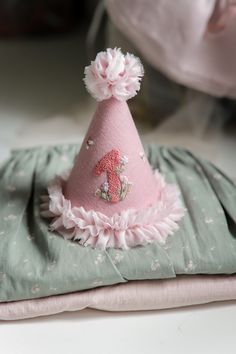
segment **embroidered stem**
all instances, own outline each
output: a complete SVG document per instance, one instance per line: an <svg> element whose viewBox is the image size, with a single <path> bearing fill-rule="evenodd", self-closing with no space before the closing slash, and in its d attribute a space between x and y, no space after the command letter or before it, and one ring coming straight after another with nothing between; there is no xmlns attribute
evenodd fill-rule
<svg viewBox="0 0 236 354"><path fill-rule="evenodd" d="M106 173L107 180L101 185L100 189L97 190L95 194L105 200L113 203L118 202L124 199L129 191L131 185L125 176L120 176L124 169L124 165L128 162L128 157L122 156L118 150L113 149L108 153L99 161L95 167L94 171L95 175L99 176L103 173Z"/></svg>

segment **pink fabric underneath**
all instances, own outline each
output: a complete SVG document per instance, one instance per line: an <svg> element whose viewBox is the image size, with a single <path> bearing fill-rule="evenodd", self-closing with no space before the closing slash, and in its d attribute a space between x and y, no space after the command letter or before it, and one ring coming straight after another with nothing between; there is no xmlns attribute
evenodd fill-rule
<svg viewBox="0 0 236 354"><path fill-rule="evenodd" d="M152 310L181 307L218 301L236 300L236 275L215 275L211 276L197 275L192 276L179 276L175 279L136 281L105 287L79 292L36 299L4 303L0 303L0 320L17 320L55 314L67 311L76 311L88 308L110 311L123 311Z"/></svg>

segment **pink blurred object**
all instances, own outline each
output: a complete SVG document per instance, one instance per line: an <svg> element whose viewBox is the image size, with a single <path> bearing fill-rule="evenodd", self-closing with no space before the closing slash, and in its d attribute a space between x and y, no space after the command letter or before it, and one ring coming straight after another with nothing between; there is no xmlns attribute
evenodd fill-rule
<svg viewBox="0 0 236 354"><path fill-rule="evenodd" d="M221 1L217 1L214 10L210 19L208 23L208 28L206 29L210 32L219 32L225 29L231 20L233 20L236 14L236 1L234 0L219 0Z"/></svg>
<svg viewBox="0 0 236 354"><path fill-rule="evenodd" d="M106 0L107 8L111 18L116 27L133 43L150 64L164 73L170 78L181 84L217 96L226 96L236 98L236 51L235 47L236 29L236 0L200 0L196 1L178 0L178 6L171 0L136 0L135 5L132 0L121 1L117 0Z"/></svg>

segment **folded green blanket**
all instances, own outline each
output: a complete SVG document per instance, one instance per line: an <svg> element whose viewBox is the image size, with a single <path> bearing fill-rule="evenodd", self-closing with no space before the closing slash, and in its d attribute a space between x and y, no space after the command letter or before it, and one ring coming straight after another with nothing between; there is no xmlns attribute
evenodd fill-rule
<svg viewBox="0 0 236 354"><path fill-rule="evenodd" d="M168 238L164 246L157 243L125 250L110 249L103 251L82 246L48 230L48 220L40 217L40 196L44 194L49 180L71 168L75 156L79 149L77 145L55 146L13 151L11 157L0 170L0 302L34 298L65 293L140 279L152 279L171 278L181 274L231 274L236 272L236 187L231 180L210 163L199 159L189 152L178 148L166 148L153 145L146 148L147 156L152 166L159 169L168 182L177 184L181 192L182 202L186 209L186 213L180 223L180 229Z"/></svg>

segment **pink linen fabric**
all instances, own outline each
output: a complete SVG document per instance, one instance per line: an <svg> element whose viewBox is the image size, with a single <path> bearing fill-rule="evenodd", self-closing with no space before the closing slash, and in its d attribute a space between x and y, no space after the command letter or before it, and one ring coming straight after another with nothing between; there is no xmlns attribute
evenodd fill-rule
<svg viewBox="0 0 236 354"><path fill-rule="evenodd" d="M217 96L226 96L236 98L236 49L235 45L236 31L236 0L200 0L196 1L178 0L178 6L171 0L136 0L134 5L132 0L121 1L117 0L106 0L107 8L112 21L115 25L137 48L146 60L153 66L180 84Z"/></svg>
<svg viewBox="0 0 236 354"><path fill-rule="evenodd" d="M218 301L236 300L236 275L212 275L196 275L192 276L179 276L174 279L135 281L130 282L107 287L103 287L85 291L30 300L25 300L14 302L10 302L0 303L0 320L17 320L56 314L67 311L78 311L87 308L109 311L125 311L154 310L180 307L208 303Z"/></svg>

